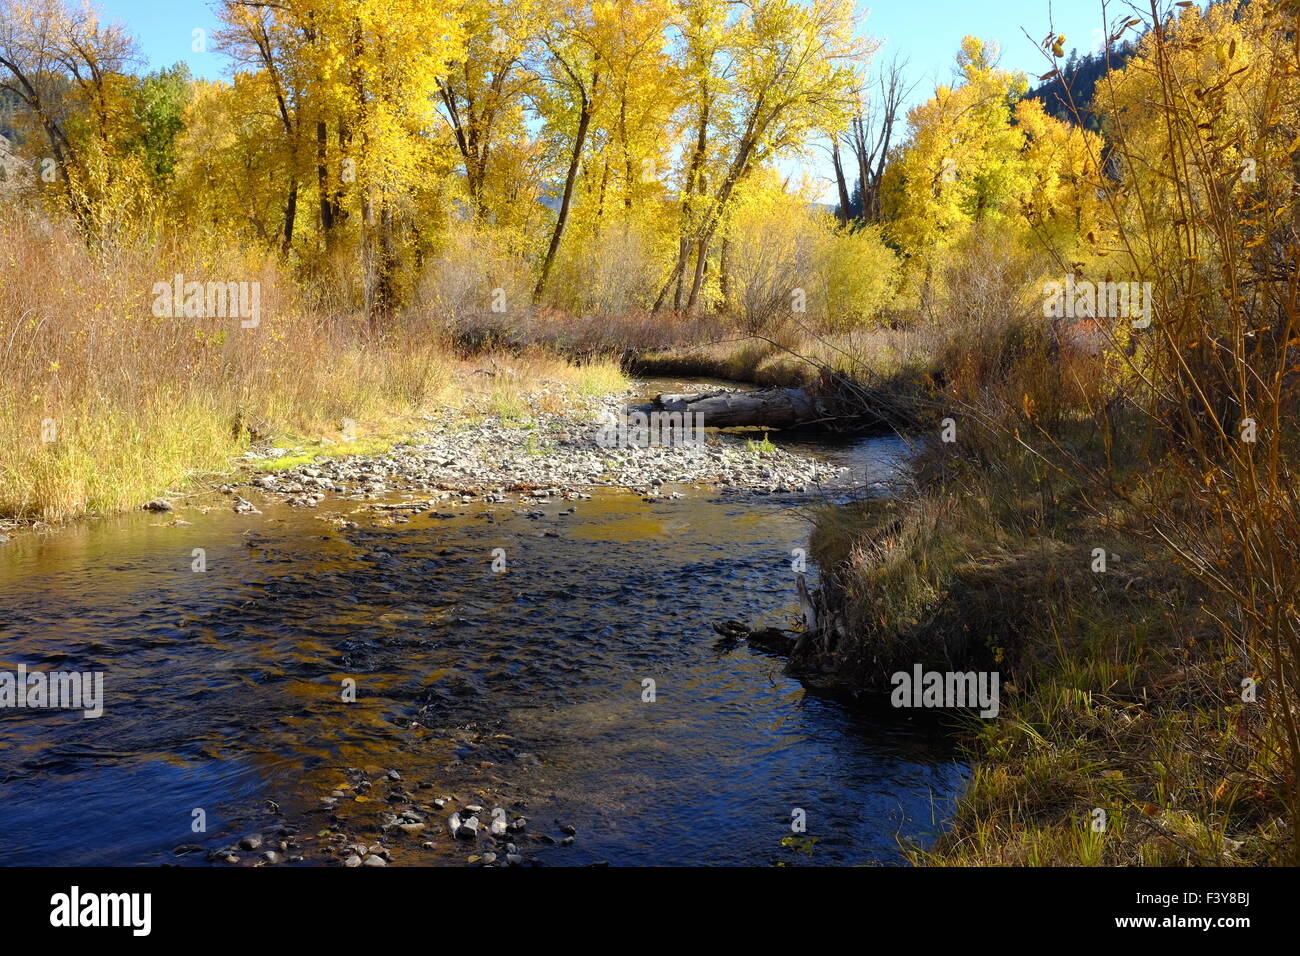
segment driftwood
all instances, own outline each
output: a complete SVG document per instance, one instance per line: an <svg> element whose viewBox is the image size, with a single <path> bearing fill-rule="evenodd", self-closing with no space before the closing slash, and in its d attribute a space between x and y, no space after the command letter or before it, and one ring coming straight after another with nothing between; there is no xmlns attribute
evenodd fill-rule
<svg viewBox="0 0 1300 956"><path fill-rule="evenodd" d="M722 621L712 624L715 631L723 636L720 646L728 650L732 649L742 641L782 656L788 656L792 651L799 637L798 633L785 629L772 627L755 629L735 620Z"/></svg>
<svg viewBox="0 0 1300 956"><path fill-rule="evenodd" d="M769 651L789 657L792 671L805 676L821 671L831 670L835 654L848 630L842 613L829 604L825 590L809 591L804 574L797 575L796 584L804 626L801 631L770 627L756 629L733 620L713 624L714 630L723 635L725 644L729 647L744 641Z"/></svg>
<svg viewBox="0 0 1300 956"><path fill-rule="evenodd" d="M660 394L653 402L631 406L626 410L630 413L692 413L703 427L716 427L720 428L750 426L786 428L825 422L831 415L823 402L807 390L800 388L768 388L745 392L727 391L693 394Z"/></svg>

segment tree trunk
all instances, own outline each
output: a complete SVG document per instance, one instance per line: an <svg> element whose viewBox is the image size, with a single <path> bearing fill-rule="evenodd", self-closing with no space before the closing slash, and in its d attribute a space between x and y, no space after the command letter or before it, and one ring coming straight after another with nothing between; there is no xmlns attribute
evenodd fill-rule
<svg viewBox="0 0 1300 956"><path fill-rule="evenodd" d="M720 307L725 308L730 299L730 290L729 271L731 239L725 233L720 245L718 260L719 268L719 279Z"/></svg>
<svg viewBox="0 0 1300 956"><path fill-rule="evenodd" d="M653 402L629 407L628 412L661 413L690 412L696 414L704 427L733 427L752 426L782 428L825 422L830 416L823 402L804 389L770 388L746 392L719 392L695 394L661 394Z"/></svg>
<svg viewBox="0 0 1300 956"><path fill-rule="evenodd" d="M700 176L707 150L709 121L711 106L711 96L706 84L702 82L700 90L700 104L701 112L694 149L688 170L681 199L679 252L675 267L657 298L652 314L659 314L669 289L675 288L674 299L674 311L682 312L683 281L690 251L691 215L690 200L692 195L704 192L700 187Z"/></svg>
<svg viewBox="0 0 1300 956"><path fill-rule="evenodd" d="M696 260L694 274L689 297L685 307L685 311L687 315L693 314L696 308L704 276L707 259L708 243L708 238L701 238L696 245Z"/></svg>
<svg viewBox="0 0 1300 956"><path fill-rule="evenodd" d="M291 180L286 205L284 218L282 252L287 254L291 248L295 225L299 185L296 174Z"/></svg>
<svg viewBox="0 0 1300 956"><path fill-rule="evenodd" d="M836 215L842 227L849 223L850 213L849 207L850 202L843 164L841 158L838 136L832 139L832 158L836 179L839 198L839 207Z"/></svg>
<svg viewBox="0 0 1300 956"><path fill-rule="evenodd" d="M582 107L558 215L541 271L533 296L534 305L541 301L567 222L573 190L579 168L592 115L592 101L584 94L582 98Z"/></svg>
<svg viewBox="0 0 1300 956"><path fill-rule="evenodd" d="M327 162L327 123L318 120L316 133L317 145L317 177L320 225L328 248L332 238L331 233L334 226L334 219Z"/></svg>

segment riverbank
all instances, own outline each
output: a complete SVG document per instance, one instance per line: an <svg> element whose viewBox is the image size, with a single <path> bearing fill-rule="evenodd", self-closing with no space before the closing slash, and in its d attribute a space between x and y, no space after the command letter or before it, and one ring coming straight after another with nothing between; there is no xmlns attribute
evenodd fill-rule
<svg viewBox="0 0 1300 956"><path fill-rule="evenodd" d="M185 502L208 509L213 489L228 497L236 512L255 513L269 500L297 507L315 508L332 498L371 502L402 494L409 502L374 504L401 522L403 513L441 507L456 509L473 500L494 504L589 499L594 488L617 488L651 499L684 497L680 487L718 487L725 491L763 495L805 494L817 487L840 483L845 470L784 450L768 441L739 436L677 435L668 445L609 440L606 423L621 419L629 398L644 394L650 385L625 381L607 370L599 381L601 388L619 382L632 385L617 394L595 394L591 383L585 389L555 380L533 387L512 383L508 402L497 385L476 397L463 396L457 408L380 423L351 423L349 437L323 438L276 448L271 437L231 461L229 471L201 475L142 504L143 509L167 514ZM12 520L5 527L10 534L33 524ZM595 381L589 366L582 381Z"/></svg>
<svg viewBox="0 0 1300 956"><path fill-rule="evenodd" d="M536 403L542 411L559 412L582 398L624 391L626 382L617 362L604 355L570 359L542 346L469 352L453 347L446 325L414 311L373 322L362 312L340 306L328 286L306 281L273 255L198 234L91 249L71 226L8 212L0 221L0 444L0 529L129 511L160 496L193 492L249 451L281 446L292 455L371 453L398 443L431 416L480 405L508 418ZM197 300L191 310L157 309L152 290L158 276L245 276L258 293L258 315L240 319L223 308L213 315Z"/></svg>
<svg viewBox="0 0 1300 956"><path fill-rule="evenodd" d="M831 648L813 642L791 667L807 680L889 700L892 673L922 670L998 673L1001 683L1000 710L994 720L954 713L951 723L972 765L972 778L943 834L931 849L915 848L910 859L919 865L1260 865L1286 860L1290 832L1283 795L1273 781L1286 776L1284 752L1269 729L1260 676L1245 647L1223 638L1209 593L1173 562L1152 526L1152 516L1133 497L1101 488L1088 476L1049 469L1026 448L1004 440L971 456L935 441L917 458L914 486L896 497L820 509L809 552L822 570L822 598L842 627L843 639ZM1139 481L1137 459L1116 448L1116 486Z"/></svg>
<svg viewBox="0 0 1300 956"><path fill-rule="evenodd" d="M48 529L68 521L132 510L152 501L199 495L250 467L285 468L314 461L376 455L400 445L437 421L444 428L463 415L492 416L518 424L523 418L581 408L595 398L625 392L628 381L612 360L572 361L539 348L511 354L457 355L436 340L401 349L356 338L332 355L319 351L259 355L260 370L242 365L240 356L202 350L187 364L196 376L215 375L219 380L192 386L167 365L125 366L113 399L94 387L99 374L85 369L74 387L24 416L12 382L0 385L0 403L15 410L0 423L6 454L0 466L0 540L23 529ZM269 338L274 343L293 337L296 318L289 318ZM273 376L269 382L249 381L264 372ZM325 344L318 339L307 342L314 349Z"/></svg>

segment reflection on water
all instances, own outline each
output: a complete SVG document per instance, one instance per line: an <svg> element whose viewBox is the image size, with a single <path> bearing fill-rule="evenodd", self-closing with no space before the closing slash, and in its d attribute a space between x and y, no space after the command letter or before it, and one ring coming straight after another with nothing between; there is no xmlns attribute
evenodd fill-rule
<svg viewBox="0 0 1300 956"><path fill-rule="evenodd" d="M309 836L328 824L319 804L350 767L399 771L406 787L465 799L487 793L544 826L557 819L579 828L573 846L528 843L525 855L547 864L724 864L897 862L899 836L925 840L965 773L940 744L810 694L781 672L782 661L745 647L724 651L709 625L724 618L787 625L795 616L789 554L807 541L806 498L751 498L682 488L684 499L650 503L628 493L602 492L561 516L571 504L468 506L453 520L416 516L404 524L358 512L357 502L335 501L311 511L266 504L262 516L181 508L187 527L144 512L75 527L48 537L23 536L0 549L0 669L104 670L105 716L95 721L61 711L0 710L0 863L171 863L176 845L222 846L245 833L292 820ZM392 842L394 863L461 863L469 851L441 833ZM819 452L854 466L855 481L902 449L882 439ZM780 847L794 807L805 809L815 847L809 859ZM384 800L348 804L347 827L377 834ZM356 703L340 699L344 678L356 680ZM207 833L191 833L192 812L206 813ZM307 842L306 863L334 859ZM195 548L205 549L207 571L191 570ZM492 573L495 548L505 549L507 569ZM326 518L345 514L359 526L342 530ZM644 681L654 680L655 701L643 702Z"/></svg>

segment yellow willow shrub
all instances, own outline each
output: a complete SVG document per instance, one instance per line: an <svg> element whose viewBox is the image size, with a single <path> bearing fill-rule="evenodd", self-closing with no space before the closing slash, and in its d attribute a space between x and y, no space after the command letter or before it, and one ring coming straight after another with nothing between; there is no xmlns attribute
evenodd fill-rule
<svg viewBox="0 0 1300 956"><path fill-rule="evenodd" d="M772 336L791 323L807 324L826 316L825 292L817 276L817 257L824 227L819 224L802 197L788 195L768 181L753 184L744 200L732 209L725 235L725 259L719 279L724 307L748 334Z"/></svg>
<svg viewBox="0 0 1300 956"><path fill-rule="evenodd" d="M408 315L422 318L430 328L451 328L459 335L476 339L510 335L526 319L531 300L532 280L512 232L468 222L450 223L438 248L427 261Z"/></svg>
<svg viewBox="0 0 1300 956"><path fill-rule="evenodd" d="M649 224L624 219L600 225L586 235L574 234L562 250L548 285L547 304L565 312L578 315L620 316L647 311L652 307L668 253L663 237L656 237Z"/></svg>
<svg viewBox="0 0 1300 956"><path fill-rule="evenodd" d="M898 291L901 277L901 266L897 255L885 244L879 226L871 226L855 231L831 228L828 224L824 229L814 260L825 304L823 326L831 331L846 331L871 322L893 301Z"/></svg>

